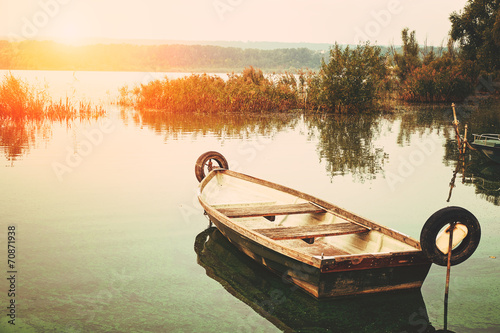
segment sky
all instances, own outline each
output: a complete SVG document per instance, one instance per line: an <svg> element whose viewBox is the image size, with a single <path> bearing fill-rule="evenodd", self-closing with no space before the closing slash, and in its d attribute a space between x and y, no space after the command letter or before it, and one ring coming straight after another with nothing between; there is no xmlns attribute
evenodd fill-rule
<svg viewBox="0 0 500 333"><path fill-rule="evenodd" d="M77 44L86 38L139 39L204 41L254 41L356 44L366 41L380 45L401 44L401 30L406 27L416 31L418 42L437 46L446 45L446 39L451 26L449 17L452 12L462 10L468 0L183 0L120 0L0 0L0 37L13 41L24 39L49 39Z"/></svg>

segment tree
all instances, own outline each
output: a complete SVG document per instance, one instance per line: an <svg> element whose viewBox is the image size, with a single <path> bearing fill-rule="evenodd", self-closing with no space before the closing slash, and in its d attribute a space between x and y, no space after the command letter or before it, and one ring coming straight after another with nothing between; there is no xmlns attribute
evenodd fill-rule
<svg viewBox="0 0 500 333"><path fill-rule="evenodd" d="M500 70L500 0L469 0L461 13L453 12L450 16L450 20L452 24L451 32L450 32L452 39L459 42L461 47L461 54L464 59L475 61L484 72L491 73Z"/></svg>
<svg viewBox="0 0 500 333"><path fill-rule="evenodd" d="M415 37L415 31L409 32L409 28L402 29L403 54L396 53L394 54L395 70L397 76L401 82L404 82L408 74L414 69L422 65L419 55L419 51L420 49L417 41Z"/></svg>
<svg viewBox="0 0 500 333"><path fill-rule="evenodd" d="M322 66L320 74L322 91L320 101L331 111L337 111L344 112L350 110L356 110L365 109L371 107L382 89L387 75L386 58L382 55L380 47L370 46L368 42L364 45L359 45L353 49L347 46L343 51L340 46L336 43L330 51L330 56L328 62L322 61Z"/></svg>

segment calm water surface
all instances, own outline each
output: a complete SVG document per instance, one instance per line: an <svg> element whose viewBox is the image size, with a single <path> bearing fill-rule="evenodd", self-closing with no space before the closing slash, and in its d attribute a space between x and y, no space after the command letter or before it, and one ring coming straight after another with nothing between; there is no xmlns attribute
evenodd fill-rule
<svg viewBox="0 0 500 333"><path fill-rule="evenodd" d="M473 212L481 223L482 237L479 248L469 260L452 268L448 327L456 332L500 332L499 300L500 236L500 168L475 152L467 155L465 163L459 163L449 106L417 108L399 106L400 112L388 115L348 117L344 116L288 114L222 115L163 115L120 108L111 104L121 86L138 84L164 75L157 73L37 72L13 71L14 75L26 78L29 82L46 85L52 96L82 98L103 104L110 116L96 121L67 123L1 123L0 142L2 166L0 170L2 220L0 234L3 245L7 238L8 225L16 227L16 326L8 325L7 308L9 304L5 245L1 297L4 313L0 322L0 332L268 332L291 331L370 332L429 332L443 327L444 267L433 266L420 292L415 292L318 302L260 267L234 249L216 229L210 228L196 199L197 182L194 173L194 164L198 156L207 150L217 150L225 155L232 169L289 186L314 195L418 239L423 225L432 212L449 205L461 206ZM459 119L475 132L500 132L500 109L498 105L459 107Z"/></svg>

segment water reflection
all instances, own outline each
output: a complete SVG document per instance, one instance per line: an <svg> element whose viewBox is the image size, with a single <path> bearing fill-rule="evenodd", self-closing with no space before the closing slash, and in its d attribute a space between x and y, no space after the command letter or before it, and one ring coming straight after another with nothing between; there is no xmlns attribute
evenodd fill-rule
<svg viewBox="0 0 500 333"><path fill-rule="evenodd" d="M52 135L52 128L51 124L43 120L13 120L9 118L0 118L0 148L7 160L11 162L11 166L13 166L14 162L27 154L40 138L45 141L49 140Z"/></svg>
<svg viewBox="0 0 500 333"><path fill-rule="evenodd" d="M454 168L458 164L462 165L446 180L447 184L454 175L454 183L461 178L463 184L474 187L480 197L496 205L500 202L500 189L498 167L493 165L478 152L470 151L466 158L466 163L460 162L456 138L451 122L453 118L450 105L436 106L410 107L405 106L403 111L387 115L374 114L354 115L304 114L299 112L279 113L264 112L259 113L177 114L151 110L138 111L131 109L122 109L120 114L124 124L150 129L165 137L165 140L179 140L188 135L193 139L199 139L206 135L218 137L222 141L226 138L244 139L255 135L270 137L285 131L294 130L311 141L316 142L318 156L325 164L327 174L331 177L350 174L355 181L363 182L375 179L379 175L384 176L384 169L389 157L387 150L382 144L405 146L413 145L424 136L438 142L445 138L443 164ZM0 118L0 149L11 166L30 151L39 141L46 142L51 139L54 123L50 121L16 121ZM462 128L466 122L469 126L469 133L500 132L500 105L487 105L473 108L457 108ZM379 138L392 131L398 133L393 142L377 143ZM391 158L398 158L391 153Z"/></svg>
<svg viewBox="0 0 500 333"><path fill-rule="evenodd" d="M370 114L360 115L339 115L313 114L311 115L306 115L305 119L309 127L317 130L318 134L318 151L320 158L326 160L327 170L331 176L340 175L344 175L350 173L359 181L369 180L375 178L376 174L383 172L383 166L388 157L383 148L374 146L373 141L380 133L382 116Z"/></svg>
<svg viewBox="0 0 500 333"><path fill-rule="evenodd" d="M434 332L434 328L429 322L426 307L420 291L404 292L390 294L354 297L335 300L318 301L289 284L256 263L241 253L215 228L209 228L202 232L196 237L194 247L199 265L205 269L208 276L218 282L231 294L249 306L260 315L283 331L371 332Z"/></svg>
<svg viewBox="0 0 500 333"><path fill-rule="evenodd" d="M195 136L211 134L223 139L227 137L243 138L252 134L270 136L288 128L296 128L303 120L305 135L317 142L317 151L319 156L325 163L327 172L331 177L351 174L356 181L362 182L376 178L378 174L384 175L384 167L389 158L383 147L374 143L381 134L393 130L398 131L395 144L400 146L413 145L412 141L425 135L436 141L445 138L445 154L442 162L447 166L458 165L459 157L454 129L451 125L453 118L451 105L425 105L423 106L401 106L401 112L383 115L377 114L337 115L317 113L308 114L294 113L263 113L241 114L228 113L212 114L175 114L152 110L138 111L124 108L120 114L126 124L131 123L141 127L147 127L170 138L178 139L180 133L189 133ZM498 180L490 168L485 171L478 154L472 152L466 168L475 175L474 181L470 180L471 176L465 173L463 165L454 174L468 179L464 184L473 184L484 199L497 205L500 199L500 193L495 188ZM457 112L462 124L467 123L474 132L489 132L500 129L500 106L492 104L480 106L457 106Z"/></svg>
<svg viewBox="0 0 500 333"><path fill-rule="evenodd" d="M373 140L380 134L382 117L374 114L358 115L304 114L298 112L282 113L248 113L188 114L170 113L154 110L140 110L122 109L121 114L123 120L126 124L132 123L140 127L146 126L158 133L164 133L166 138L171 137L177 139L179 133L188 133L204 135L213 134L222 139L226 137L243 137L253 134L269 136L288 128L295 128L303 119L307 133L302 133L318 141L318 151L320 158L326 161L327 171L331 176L351 174L359 181L373 179L377 173L383 172L384 163L388 157L384 152L383 147L374 147Z"/></svg>
<svg viewBox="0 0 500 333"><path fill-rule="evenodd" d="M474 186L476 193L483 199L496 205L500 205L500 166L496 165L488 160L479 152L470 150L465 154L460 154L454 129L452 125L453 115L451 105L426 105L422 106L405 106L405 110L393 117L393 121L400 120L400 124L397 139L397 145L411 145L416 133L419 137L425 134L433 135L435 139L445 138L443 165L455 167L448 180L450 188L447 201L450 201L457 182L470 186ZM457 105L457 117L460 123L459 127L462 135L464 134L464 127L466 123L469 129L468 140L472 140L472 133L500 132L500 105L494 104L484 104L480 105Z"/></svg>
<svg viewBox="0 0 500 333"><path fill-rule="evenodd" d="M500 165L489 161L485 161L483 157L478 154L473 152L464 156L459 156L456 162L456 167L453 173L450 183L450 189L449 196L447 201L449 202L458 177L462 184L471 184L475 186L475 193L485 200L497 206L500 206Z"/></svg>
<svg viewBox="0 0 500 333"><path fill-rule="evenodd" d="M398 114L397 116L400 120L400 124L397 139L397 145L410 145L412 136L415 134L421 136L426 133L434 133L438 136L443 136L449 139L453 133L452 128L449 126L453 118L450 106L438 105L426 105L424 106L406 106L404 112Z"/></svg>
<svg viewBox="0 0 500 333"><path fill-rule="evenodd" d="M489 160L479 151L469 150L464 154L459 153L458 142L454 136L451 136L446 139L445 148L444 163L448 165L456 165L450 183L450 198L457 179L460 179L462 184L474 185L476 193L483 199L496 205L500 205L500 165L496 164ZM470 130L468 137L469 140L473 133L500 132L500 105L495 105L489 104L479 108L468 108L466 112L461 113L465 119L461 119L462 128L466 122Z"/></svg>
<svg viewBox="0 0 500 333"><path fill-rule="evenodd" d="M170 113L159 110L138 110L123 108L121 110L121 117L125 124L134 124L139 127L147 127L158 133L165 134L165 137L172 137L176 140L181 133L187 133L203 135L212 134L220 138L231 137L242 138L251 134L258 134L266 136L272 135L286 128L294 128L298 123L300 118L298 113L293 112L285 113L273 113L269 112L255 113L227 113L223 112L215 114L209 113Z"/></svg>
<svg viewBox="0 0 500 333"><path fill-rule="evenodd" d="M475 186L476 190L476 194L479 194L481 198L496 205L500 205L500 165L491 163L487 164L489 165L479 164L472 168L471 169L471 180Z"/></svg>

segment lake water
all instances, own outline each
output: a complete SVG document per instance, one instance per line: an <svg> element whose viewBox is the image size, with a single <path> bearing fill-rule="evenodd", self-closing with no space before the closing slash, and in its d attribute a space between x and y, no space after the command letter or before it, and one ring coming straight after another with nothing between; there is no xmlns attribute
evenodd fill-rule
<svg viewBox="0 0 500 333"><path fill-rule="evenodd" d="M147 82L166 73L143 73L12 71L15 76L45 87L55 99L67 97L100 103L109 113L105 119L70 123L15 124L2 121L0 136L2 163L0 170L1 243L6 244L9 228L15 229L15 297L7 296L10 285L7 246L3 245L1 332L277 332L281 331L348 332L428 332L443 328L443 305L446 268L433 265L421 291L319 302L297 290L235 250L214 228L207 229L208 222L196 200L197 183L193 167L198 156L211 149L226 155L230 168L310 193L417 239L424 223L436 210L448 206L461 206L471 211L481 223L482 239L478 249L469 260L451 268L448 328L456 332L500 332L500 291L498 279L500 271L500 168L475 151L467 155L465 163L460 164L448 105L418 108L400 105L394 114L346 116L293 113L282 114L161 115L155 112L141 113L111 104L118 95L118 87ZM500 132L500 109L499 105L458 106L459 120L475 133ZM10 299L15 299L15 327L8 323Z"/></svg>

